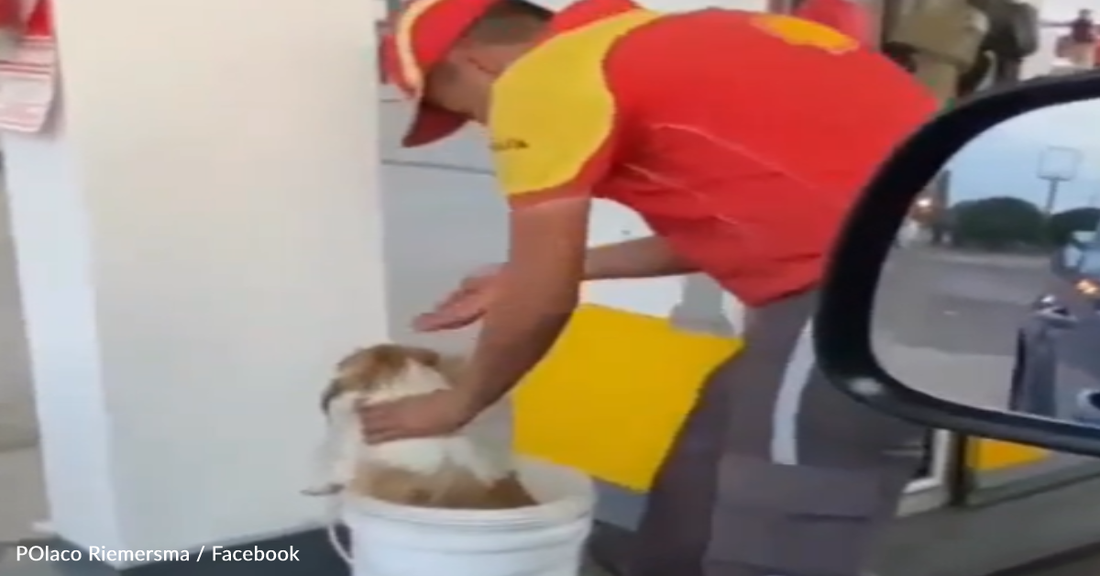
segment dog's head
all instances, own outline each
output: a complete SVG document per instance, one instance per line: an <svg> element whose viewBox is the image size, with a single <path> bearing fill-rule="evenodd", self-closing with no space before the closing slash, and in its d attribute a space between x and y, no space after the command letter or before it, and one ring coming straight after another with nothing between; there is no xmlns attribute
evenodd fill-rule
<svg viewBox="0 0 1100 576"><path fill-rule="evenodd" d="M456 378L460 363L458 359L426 348L393 344L383 344L356 350L341 360L336 367L336 374L322 396L321 409L327 413L333 401L344 394L355 393L366 396L383 388L398 385L413 371L426 370L435 374L442 383L449 384Z"/></svg>

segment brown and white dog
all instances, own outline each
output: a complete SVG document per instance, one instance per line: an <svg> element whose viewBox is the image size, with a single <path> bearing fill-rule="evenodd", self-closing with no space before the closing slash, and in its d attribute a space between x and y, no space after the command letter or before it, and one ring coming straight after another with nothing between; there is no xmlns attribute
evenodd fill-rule
<svg viewBox="0 0 1100 576"><path fill-rule="evenodd" d="M338 363L335 376L323 395L321 405L329 420L328 455L329 480L324 489L309 491L314 494L345 491L393 503L427 507L465 509L505 509L536 505L535 501L518 481L513 453L505 447L498 448L476 439L465 430L446 436L400 440L376 444L367 443L361 435L357 407L446 390L452 386L462 361L444 356L430 349L392 344L385 344L357 350Z"/></svg>

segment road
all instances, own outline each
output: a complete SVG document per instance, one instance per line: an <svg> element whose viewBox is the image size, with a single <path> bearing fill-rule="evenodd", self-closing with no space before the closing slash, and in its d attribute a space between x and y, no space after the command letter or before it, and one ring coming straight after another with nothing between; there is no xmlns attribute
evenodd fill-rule
<svg viewBox="0 0 1100 576"><path fill-rule="evenodd" d="M884 273L876 304L875 345L884 365L902 379L930 393L950 399L995 408L1005 408L1014 354L1017 328L1031 302L1043 292L1049 281L1048 262L1046 258L968 254L924 248L911 248L894 252Z"/></svg>

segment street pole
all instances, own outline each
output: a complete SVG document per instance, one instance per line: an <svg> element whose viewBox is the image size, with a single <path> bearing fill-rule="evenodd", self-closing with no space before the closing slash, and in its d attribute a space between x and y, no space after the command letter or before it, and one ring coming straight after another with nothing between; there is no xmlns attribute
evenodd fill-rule
<svg viewBox="0 0 1100 576"><path fill-rule="evenodd" d="M1054 177L1046 177L1045 179L1048 183L1048 189L1045 206L1043 212L1047 217L1051 216L1053 212L1060 186L1067 179Z"/></svg>
<svg viewBox="0 0 1100 576"><path fill-rule="evenodd" d="M1057 205L1058 194L1062 184L1075 179L1082 160L1082 153L1079 149L1063 146L1047 146L1040 153L1036 170L1036 175L1039 179L1047 181L1048 186L1045 206L1043 212L1045 216L1050 217L1053 213Z"/></svg>

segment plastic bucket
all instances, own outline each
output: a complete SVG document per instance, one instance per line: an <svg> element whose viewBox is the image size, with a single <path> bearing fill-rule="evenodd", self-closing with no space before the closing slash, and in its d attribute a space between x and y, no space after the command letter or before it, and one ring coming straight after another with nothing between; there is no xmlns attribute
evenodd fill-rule
<svg viewBox="0 0 1100 576"><path fill-rule="evenodd" d="M447 510L402 506L363 498L345 499L340 516L350 531L352 576L579 576L585 542L591 530L595 493L592 478L572 469L536 460L524 459L519 468L521 480L541 505L511 510Z"/></svg>

